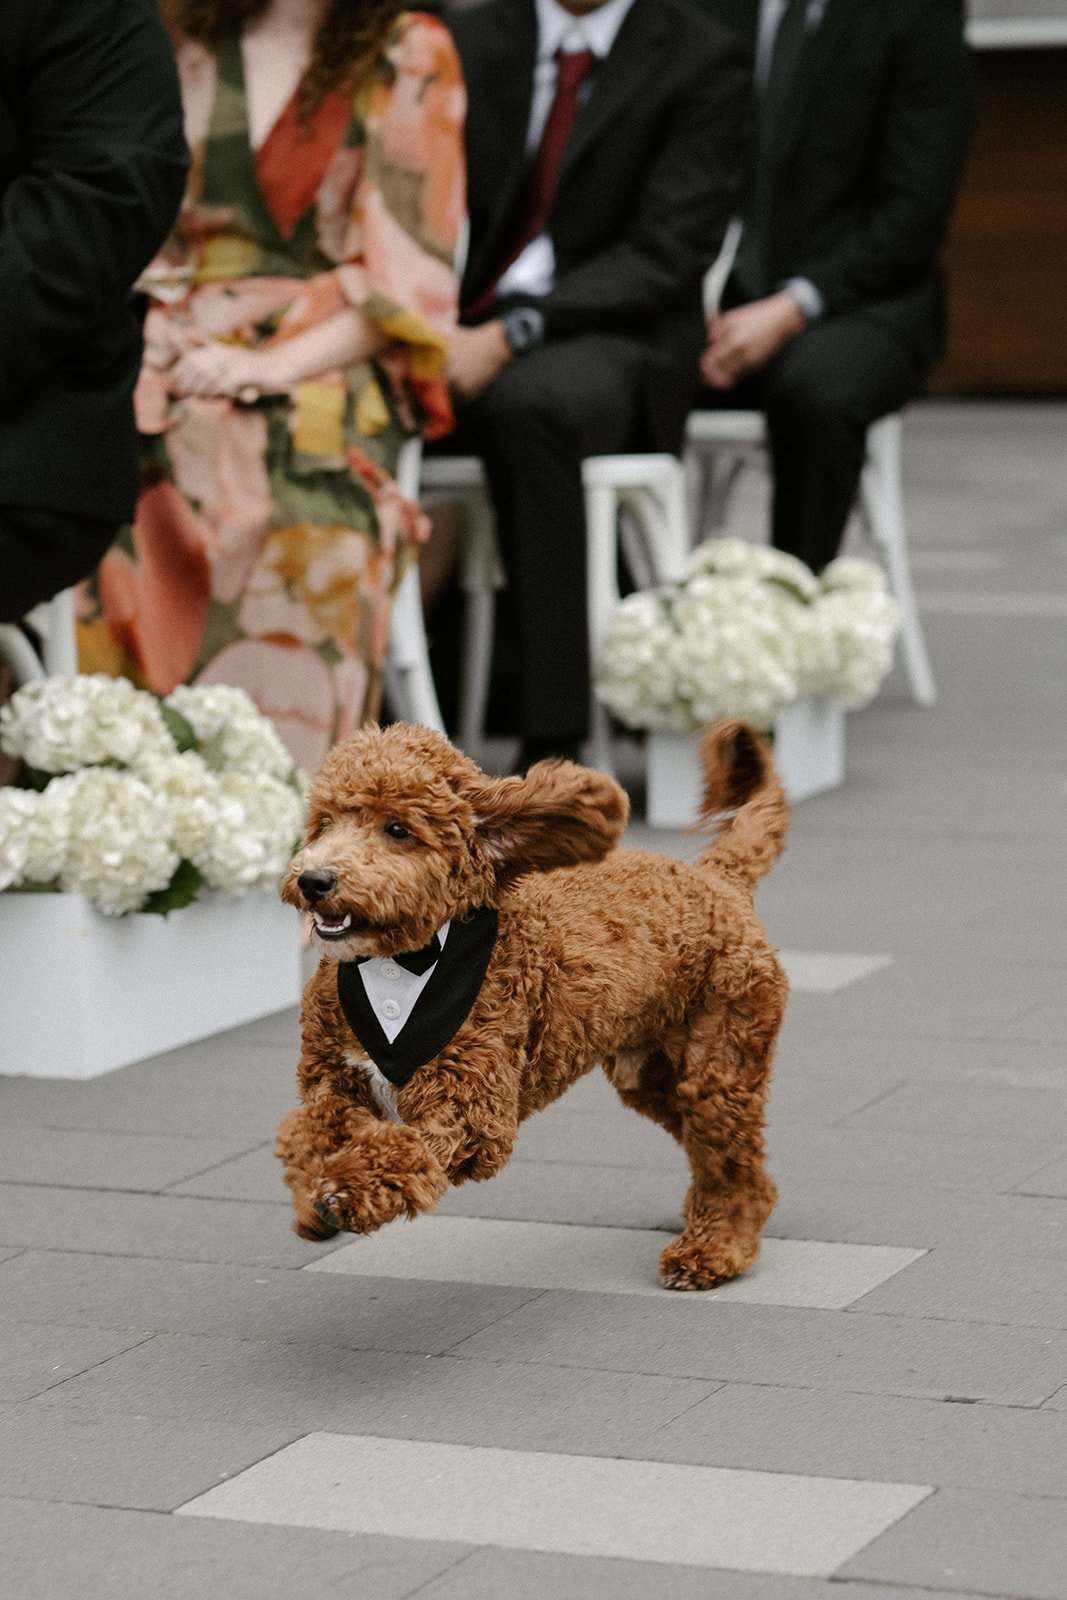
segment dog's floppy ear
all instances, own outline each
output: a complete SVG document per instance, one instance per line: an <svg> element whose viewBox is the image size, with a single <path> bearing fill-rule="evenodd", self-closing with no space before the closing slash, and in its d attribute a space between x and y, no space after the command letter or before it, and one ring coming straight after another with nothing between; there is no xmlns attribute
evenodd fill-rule
<svg viewBox="0 0 1067 1600"><path fill-rule="evenodd" d="M530 871L545 871L577 863L598 861L617 843L626 822L629 802L623 790L609 776L568 761L553 760L536 763L524 777L485 781L470 797L475 812L477 837L500 882Z"/></svg>

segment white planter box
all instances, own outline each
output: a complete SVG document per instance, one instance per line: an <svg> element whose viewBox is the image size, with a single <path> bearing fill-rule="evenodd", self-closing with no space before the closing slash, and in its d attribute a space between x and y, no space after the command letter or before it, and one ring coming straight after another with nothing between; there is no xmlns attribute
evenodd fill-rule
<svg viewBox="0 0 1067 1600"><path fill-rule="evenodd" d="M298 1003L301 987L298 916L272 893L258 892L241 898L207 897L167 916L135 914L119 918L104 917L81 897L61 893L0 893L0 971L3 975L3 997L0 1001L0 1074L86 1079Z"/></svg>
<svg viewBox="0 0 1067 1600"><path fill-rule="evenodd" d="M840 707L824 701L806 699L795 702L784 711L775 728L774 760L790 802L794 803L841 785L845 772L845 713ZM646 819L652 826L676 828L690 827L697 821L703 788L703 772L699 758L700 734L684 735L649 732L646 746L647 780Z"/></svg>

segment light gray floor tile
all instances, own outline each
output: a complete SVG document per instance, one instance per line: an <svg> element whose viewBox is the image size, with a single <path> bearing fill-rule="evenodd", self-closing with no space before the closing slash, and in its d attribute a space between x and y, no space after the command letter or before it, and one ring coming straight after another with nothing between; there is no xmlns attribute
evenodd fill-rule
<svg viewBox="0 0 1067 1600"><path fill-rule="evenodd" d="M786 949L781 949L778 955L786 972L792 993L835 994L855 983L882 971L892 964L892 956Z"/></svg>
<svg viewBox="0 0 1067 1600"><path fill-rule="evenodd" d="M1015 965L971 959L954 967L950 983L938 963L899 959L874 981L859 983L830 996L799 993L790 997L789 1011L800 1020L818 1024L828 1032L847 1033L854 1029L885 1030L902 1018L906 1034L938 1037L989 1039L1029 1038L1040 1041L1067 1036L1067 1013L1063 1033L1050 1031L1053 1018L1045 1016L1040 1003L1049 992L1067 985L1067 967Z"/></svg>
<svg viewBox="0 0 1067 1600"><path fill-rule="evenodd" d="M695 1380L454 1359L201 1337L157 1335L126 1358L118 1358L63 1386L65 1399L106 1415L121 1409L162 1418L203 1416L235 1424L248 1417L305 1431L320 1429L524 1449L619 1454L632 1440L687 1410L714 1391L715 1384Z"/></svg>
<svg viewBox="0 0 1067 1600"><path fill-rule="evenodd" d="M790 1018L788 1012L782 1042L777 1054L772 1082L791 1076L804 1081L810 1076L831 1072L840 1077L851 1077L856 1086L876 1085L876 1093L908 1079L923 1084L944 1083L1061 1092L1067 1059L1067 1048L1061 1045L1020 1042L906 1038L899 1029L903 1020L898 1018L880 1034L859 1031L851 1038L833 1035Z"/></svg>
<svg viewBox="0 0 1067 1600"><path fill-rule="evenodd" d="M31 1398L139 1344L147 1335L120 1334L106 1330L0 1323L0 1402L12 1402Z"/></svg>
<svg viewBox="0 0 1067 1600"><path fill-rule="evenodd" d="M215 1335L251 1340L271 1339L301 1344L439 1353L531 1299L531 1291L462 1284L428 1286L388 1280L333 1279L270 1269L29 1251L0 1266L0 1317L7 1320Z"/></svg>
<svg viewBox="0 0 1067 1600"><path fill-rule="evenodd" d="M157 1419L124 1412L108 1415L60 1403L50 1395L18 1405L0 1406L0 1495L167 1511L291 1442L296 1431L245 1419L239 1424L226 1424L200 1417L189 1421L170 1418L164 1428Z"/></svg>
<svg viewBox="0 0 1067 1600"><path fill-rule="evenodd" d="M842 1127L928 1133L934 1130L955 1136L987 1136L992 1129L998 1138L1067 1142L1067 1088L1012 1088L969 1083L965 1085L912 1082L882 1097L864 1109L846 1114L837 1125Z"/></svg>
<svg viewBox="0 0 1067 1600"><path fill-rule="evenodd" d="M1033 1257L979 1247L969 1250L939 1249L928 1254L903 1277L881 1284L856 1303L856 1311L989 1323L1067 1329L1067 1273L1061 1264L1036 1262Z"/></svg>
<svg viewBox="0 0 1067 1600"><path fill-rule="evenodd" d="M1019 1183L1015 1187L1017 1193L1038 1196L1067 1197L1067 1156L1040 1168Z"/></svg>
<svg viewBox="0 0 1067 1600"><path fill-rule="evenodd" d="M928 1133L888 1132L856 1128L846 1130L773 1125L768 1130L768 1165L779 1186L794 1182L808 1186L820 1178L832 1183L862 1183L898 1186L909 1184L997 1192L1016 1187L1053 1158L1057 1147L1034 1140L959 1136L932 1128Z"/></svg>
<svg viewBox="0 0 1067 1600"><path fill-rule="evenodd" d="M671 1233L462 1218L426 1217L415 1228L394 1225L310 1265L308 1271L448 1282L469 1282L628 1295L665 1295L658 1278L658 1257L672 1238ZM768 1239L754 1268L708 1295L671 1297L679 1306L713 1306L722 1301L841 1309L919 1259L921 1252L905 1249Z"/></svg>
<svg viewBox="0 0 1067 1600"><path fill-rule="evenodd" d="M247 1138L251 1133L259 1144L272 1138L279 1119L294 1105L296 1050L288 1043L229 1044L230 1035L219 1035L86 1082L20 1078L0 1079L0 1111L4 1125L81 1129L194 1138Z"/></svg>
<svg viewBox="0 0 1067 1600"><path fill-rule="evenodd" d="M688 1184L687 1175L666 1170L515 1161L486 1183L464 1185L448 1192L435 1209L438 1215L491 1217L591 1225L680 1230L682 1204Z"/></svg>
<svg viewBox="0 0 1067 1600"><path fill-rule="evenodd" d="M1067 1254L1067 1200L1036 1196L976 1194L972 1192L915 1186L908 1188L828 1182L824 1184L784 1185L766 1231L776 1237L833 1238L873 1243L905 1242L917 1248L979 1246L1061 1258Z"/></svg>
<svg viewBox="0 0 1067 1600"><path fill-rule="evenodd" d="M248 1150L253 1138L235 1140L174 1138L148 1135L35 1128L30 1138L24 1128L0 1126L0 1181L73 1187L155 1191Z"/></svg>
<svg viewBox="0 0 1067 1600"><path fill-rule="evenodd" d="M1061 1386L1067 1363L1067 1337L1060 1331L914 1319L719 1303L710 1317L679 1317L656 1299L549 1292L452 1349L464 1357L547 1363L621 1371L655 1371L691 1377L939 1398L951 1395L1025 1406L1038 1406Z"/></svg>
<svg viewBox="0 0 1067 1600"><path fill-rule="evenodd" d="M519 1551L484 1549L472 1553L419 1591L418 1600L544 1600L551 1595L566 1600L682 1600L932 1600L930 1591L885 1586L718 1571L710 1581L706 1570Z"/></svg>
<svg viewBox="0 0 1067 1600"><path fill-rule="evenodd" d="M21 1253L21 1248L16 1247L14 1248L0 1248L0 1262L10 1259L14 1256Z"/></svg>
<svg viewBox="0 0 1067 1600"><path fill-rule="evenodd" d="M34 1185L0 1185L0 1236L22 1247L54 1248L66 1251L210 1262L241 1262L267 1266L300 1268L336 1247L336 1243L310 1244L293 1234L287 1209L267 1204L93 1190L39 1187Z"/></svg>
<svg viewBox="0 0 1067 1600"><path fill-rule="evenodd" d="M174 1182L169 1192L200 1197L266 1203L290 1207L290 1195L283 1182L281 1165L273 1154L273 1137L269 1143L212 1167L183 1182Z"/></svg>
<svg viewBox="0 0 1067 1600"><path fill-rule="evenodd" d="M851 1482L555 1454L525 1453L321 1433L309 1436L182 1507L179 1514L369 1532L452 1538L513 1548L824 1577L926 1497L923 1486Z"/></svg>
<svg viewBox="0 0 1067 1600"><path fill-rule="evenodd" d="M710 1398L648 1436L634 1439L626 1452L646 1458L863 1479L874 1477L1025 1495L1061 1495L1067 1480L1067 1417L1042 1409L957 1403L767 1385L730 1385L717 1390ZM80 1388L106 1381L114 1363L78 1382ZM147 1346L118 1360L123 1367L147 1357Z"/></svg>
<svg viewBox="0 0 1067 1600"><path fill-rule="evenodd" d="M1067 1499L1023 1498L943 1490L842 1569L847 1575L951 1591L977 1588L990 1595L1025 1596L1027 1600L1062 1600L1067 1563Z"/></svg>
<svg viewBox="0 0 1067 1600"><path fill-rule="evenodd" d="M560 1102L528 1119L520 1128L511 1160L653 1168L677 1175L683 1184L689 1170L684 1151L665 1130L619 1103L604 1112L570 1111L566 1096Z"/></svg>
<svg viewBox="0 0 1067 1600"><path fill-rule="evenodd" d="M334 1600L403 1600L464 1556L463 1546L189 1520L151 1512L7 1499L0 1501L0 1538L8 1594L15 1600L193 1600L291 1600L298 1594L313 1593Z"/></svg>

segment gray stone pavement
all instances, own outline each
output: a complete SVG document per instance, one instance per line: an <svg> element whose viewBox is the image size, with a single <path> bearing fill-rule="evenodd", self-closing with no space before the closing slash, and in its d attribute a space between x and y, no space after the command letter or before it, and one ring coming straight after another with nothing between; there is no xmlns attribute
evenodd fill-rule
<svg viewBox="0 0 1067 1600"><path fill-rule="evenodd" d="M775 1243L745 1289L700 1299L651 1292L655 1234L677 1226L685 1172L668 1138L621 1107L596 1077L526 1126L510 1168L490 1183L453 1191L422 1228L426 1277L360 1271L356 1242L313 1247L296 1240L269 1141L291 1099L297 1020L286 1013L85 1084L0 1079L0 1585L5 1600L282 1600L307 1592L366 1600L917 1600L934 1596L1067 1600L1067 750L1064 739L1067 608L1067 408L927 405L908 417L906 468L915 570L940 690L936 709L916 710L896 673L873 708L850 719L847 785L796 810L788 852L759 891L760 914L799 974L778 1055L768 1146L782 1199L767 1231ZM832 988L810 982L812 954L889 957L879 969ZM602 1291L582 1290L577 1254L590 1241L624 1264ZM694 841L633 824L631 841L686 855ZM764 489L754 480L740 497L740 519L758 518Z"/></svg>

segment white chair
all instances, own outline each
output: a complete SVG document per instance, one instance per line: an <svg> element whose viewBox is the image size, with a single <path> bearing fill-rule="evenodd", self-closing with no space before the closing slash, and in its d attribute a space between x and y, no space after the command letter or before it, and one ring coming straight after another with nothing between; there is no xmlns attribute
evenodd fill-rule
<svg viewBox="0 0 1067 1600"><path fill-rule="evenodd" d="M867 533L886 564L890 587L902 614L901 647L906 674L916 703L928 707L936 702L936 687L917 610L910 570L903 503L901 452L902 420L898 413L876 421L868 431L858 504ZM702 538L724 528L730 495L745 464L766 462L767 440L764 417L759 411L695 411L688 420L686 461L693 487L697 536Z"/></svg>
<svg viewBox="0 0 1067 1600"><path fill-rule="evenodd" d="M397 588L391 612L387 656L384 668L385 692L391 710L400 719L432 728L441 733L445 731L432 674L420 592L418 563L412 562ZM396 478L400 491L413 501L418 501L421 458L421 439L415 437L404 442L398 460Z"/></svg>
<svg viewBox="0 0 1067 1600"><path fill-rule="evenodd" d="M686 480L681 463L670 454L651 453L590 457L583 464L587 534L589 652L593 661L619 598L617 564L620 545L636 581L642 586L681 577L688 556L690 541ZM496 592L506 585L497 550L494 523L481 462L476 457L430 457L422 465L422 504L460 503L466 517L459 579L465 594L464 650L460 678L459 743L474 755L481 747L490 673ZM612 771L609 718L595 699L590 712L593 762L604 771Z"/></svg>
<svg viewBox="0 0 1067 1600"><path fill-rule="evenodd" d="M52 599L35 607L25 620L40 641L39 649L35 649L30 639L20 626L12 624L0 624L0 654L10 663L17 687L34 680L52 676L77 674L77 650L73 608L73 590L67 589Z"/></svg>

